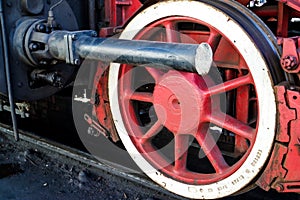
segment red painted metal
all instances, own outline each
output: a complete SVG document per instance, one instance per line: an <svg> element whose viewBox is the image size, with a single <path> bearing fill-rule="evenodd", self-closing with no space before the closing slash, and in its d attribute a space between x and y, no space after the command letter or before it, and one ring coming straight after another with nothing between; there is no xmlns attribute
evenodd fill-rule
<svg viewBox="0 0 300 200"><path fill-rule="evenodd" d="M300 112L300 92L296 91L287 90L287 102L290 108L295 110L295 111L297 115L295 120L291 120L290 125L290 139L288 147L288 151L284 161L283 167L288 171L282 182L278 183L279 184L283 186L283 191L296 192L300 192L300 172L299 174L300 166L300 158L299 160L300 152L300 119L298 116Z"/></svg>
<svg viewBox="0 0 300 200"><path fill-rule="evenodd" d="M249 113L250 105L249 107L250 101L250 90L249 86L242 86L238 88L236 92L238 97L236 100L236 107L239 108L244 108L242 109L237 109L236 112L236 118L245 123L248 123L249 119ZM242 154L246 152L248 148L247 140L244 138L237 135L235 138L235 142L236 150L238 154Z"/></svg>
<svg viewBox="0 0 300 200"><path fill-rule="evenodd" d="M196 74L187 73L183 74L172 71L163 76L156 86L153 95L153 100L154 108L158 117L159 122L175 134L179 133L184 134L188 134L197 131L199 124L199 119L205 119L205 116L209 116L212 109L210 105L211 105L211 101L206 92L207 88L200 88L199 85L201 85L201 87L205 87L205 82Z"/></svg>
<svg viewBox="0 0 300 200"><path fill-rule="evenodd" d="M279 122L276 136L276 140L269 163L261 176L257 182L257 185L266 190L273 188L280 192L300 192L300 175L299 171L300 161L299 157L300 155L300 131L300 121L299 117L300 109L300 94L298 90L293 91L288 89L284 86L276 86L278 106L278 118ZM281 0L276 7L276 5L266 8L262 7L254 10L257 15L264 17L273 17L277 22L277 29L276 33L278 38L278 44L282 46L281 65L284 71L288 73L295 74L299 77L300 67L299 58L300 60L300 36L288 37L289 26L289 22L292 17L299 17L300 9L300 0Z"/></svg>
<svg viewBox="0 0 300 200"><path fill-rule="evenodd" d="M298 36L291 38L288 37L289 23L290 19L292 18L291 13L293 12L300 13L300 1L296 0L280 0L278 4L277 23L277 30L278 44L282 46L281 65L284 71L288 72L289 73L299 73L300 71L300 37Z"/></svg>
<svg viewBox="0 0 300 200"><path fill-rule="evenodd" d="M93 94L91 102L92 100L94 107L93 113L97 118L100 124L110 133L109 137L115 142L119 140L119 137L114 126L112 115L110 109L108 97L108 74L107 67L103 67L103 63L100 62L99 65L101 65L98 69L94 79L94 83L95 87L92 93Z"/></svg>
<svg viewBox="0 0 300 200"><path fill-rule="evenodd" d="M280 37L287 37L288 35L288 23L287 23L290 17L290 11L289 7L287 7L284 3L280 2L278 4L278 10L277 27L277 36Z"/></svg>
<svg viewBox="0 0 300 200"><path fill-rule="evenodd" d="M245 105L237 111L237 117L231 116L220 110L220 95L235 89L239 91L235 98L239 99L236 106L244 103L248 104L250 100L250 96L246 94L249 90L249 84L254 85L251 75L243 72L241 70L248 70L247 66L236 50L230 48L231 46L230 41L220 40L221 34L209 25L195 19L185 17L175 16L155 21L140 32L136 39L148 39L149 37L154 40L172 42L208 42L211 46L219 63L224 63L231 58L231 70L228 70L228 80L224 83L215 83L209 76L203 77L193 73L186 73L173 71L165 72L151 68L145 68L148 74L141 76L135 75L135 67L123 65L121 70L119 82L120 108L121 112L124 117L126 128L131 137L132 141L140 152L147 160L166 174L177 180L192 184L207 184L224 178L235 172L242 164L251 150L255 141L256 129L247 125L250 107ZM209 132L210 132L210 123L214 126L222 127L239 138L237 144L240 158L233 163L228 164L222 154L219 146ZM207 173L188 169L187 164L189 159L187 151L192 141L193 137L196 141L197 145L201 147L211 166L211 172ZM158 151L153 145L153 139L162 132L165 126L172 135L173 141L171 144L173 152L169 154L174 156L174 160L170 162L164 157L162 152ZM144 104L144 102L154 106L151 108L155 114L156 118L152 119L151 126L147 128L140 125L142 120L136 108ZM139 92L133 89L132 80L137 81L142 78L143 79L139 81L150 80L155 84L153 91L143 92ZM208 27L209 31L187 30L180 30L178 24L184 22L200 24ZM164 27L158 30L154 35L153 28ZM235 104L234 98L231 98L232 103ZM152 34L149 35L150 29Z"/></svg>
<svg viewBox="0 0 300 200"><path fill-rule="evenodd" d="M135 12L139 10L139 9L142 5L139 0L105 0L105 21L107 22L108 26L109 27L104 27L100 29L100 37L108 37L118 33L118 28L119 28L134 15Z"/></svg>
<svg viewBox="0 0 300 200"><path fill-rule="evenodd" d="M117 18L116 1L114 0L105 0L105 22L108 23L108 26L115 27L117 26Z"/></svg>
<svg viewBox="0 0 300 200"><path fill-rule="evenodd" d="M285 86L276 86L278 106L279 110L279 128L278 133L276 137L276 142L272 154L270 161L264 172L260 178L257 182L259 186L266 190L273 188L280 192L300 192L300 158L299 160L300 153L300 120L298 116L300 112L300 93L297 91L287 90Z"/></svg>
<svg viewBox="0 0 300 200"><path fill-rule="evenodd" d="M300 4L299 0L278 0L283 3L284 3L288 6L294 9L295 11L296 9L299 13L300 9Z"/></svg>
<svg viewBox="0 0 300 200"><path fill-rule="evenodd" d="M207 89L199 87L204 80L192 74L184 73L170 73L166 75L160 70L146 68L147 73L157 86L151 93L130 91L129 87L134 76L131 72L134 68L130 66L123 66L120 76L121 80L120 89L121 96L125 99L121 109L122 114L128 118L127 127L135 144L150 162L159 167L164 166L163 172L181 181L196 184L208 183L225 177L236 170L243 161L242 159L231 167L225 162L219 148L212 139L205 134L209 129L205 124L207 118L236 134L235 141L236 152L246 157L255 139L255 129L250 129L248 125L250 119L248 114L251 110L253 115L257 115L257 99L249 97L249 88L245 83L254 85L250 76L242 76L241 72L248 69L243 60L238 53L227 40L220 40L220 33L211 26L204 24L210 31L178 29L178 22L186 21L198 24L199 21L183 17L176 16L154 22L142 31L136 39L147 39L147 34L152 27L164 27L167 31L156 35L152 40L171 42L197 43L208 42L212 47L214 54L214 60L218 66L233 69L224 71L225 85L216 85L209 88L210 94L206 94ZM300 135L300 95L298 91L292 91L283 86L276 86L278 106L278 128L275 140L274 148L270 157L270 161L256 184L266 190L273 188L281 192L300 192L300 175L299 171L300 161L299 139ZM300 0L279 0L277 4L266 5L251 9L264 20L276 22L275 34L278 38L278 45L282 46L282 53L281 64L284 71L299 75L300 69L300 36L289 38L289 22L292 17L300 17ZM100 32L100 37L107 37L118 33L120 26L127 22L142 5L138 0L127 1L105 0L105 16L108 27L102 28ZM188 157L187 149L190 143L190 138L194 138L202 148L210 161L215 160L212 164L215 172L211 175L191 172L186 167ZM114 127L108 105L107 84L107 74L100 71L101 76L96 83L97 87L97 93L101 96L101 100L96 106L95 112L101 124L105 125L113 135L114 140L119 140ZM151 144L151 139L162 130L163 126L167 127L172 133L174 138L174 163L169 163L160 155L155 150ZM138 126L140 122L138 118L136 109L131 102L138 102L154 104L154 110L158 119L156 123L153 123L146 133ZM218 95L224 90L228 91L234 89L236 94L227 92L227 101L232 102L231 115L224 115L220 111L215 115L210 114L213 109L212 101L218 105L217 101L211 99L212 95ZM193 121L188 121L179 114L185 112L190 113L192 119L198 119ZM197 109L185 108L183 104L196 105ZM179 89L189 87L194 89L184 93ZM245 6L249 0L237 0ZM178 32L187 35L190 37L183 37ZM174 81L178 81L179 88L175 85ZM188 131L195 132L189 135ZM132 120L136 125L132 126ZM166 81L169 76L170 80Z"/></svg>
<svg viewBox="0 0 300 200"><path fill-rule="evenodd" d="M260 17L265 18L276 18L278 15L278 5L268 5L266 6L259 7L257 8L253 8L252 11L257 15ZM295 10L292 10L291 8L289 15L290 13L290 17L300 17L300 12Z"/></svg>
<svg viewBox="0 0 300 200"><path fill-rule="evenodd" d="M284 38L280 40L281 44L283 49L282 50L281 65L284 70L289 73L299 73L300 71L300 37L295 37L291 38Z"/></svg>

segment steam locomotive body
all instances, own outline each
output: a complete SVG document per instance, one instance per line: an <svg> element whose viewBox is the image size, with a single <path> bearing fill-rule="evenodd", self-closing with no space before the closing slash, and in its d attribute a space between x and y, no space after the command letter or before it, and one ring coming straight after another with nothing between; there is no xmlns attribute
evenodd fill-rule
<svg viewBox="0 0 300 200"><path fill-rule="evenodd" d="M246 191L256 185L266 190L275 189L279 192L300 192L300 148L300 121L298 117L300 110L299 76L300 66L300 0L200 0L196 1L186 0L147 1L127 0L1 0L0 83L0 113L10 112L16 139L18 139L17 117L27 118L35 100L47 98L67 88L73 88L72 100L89 105L91 109L91 114L72 113L89 124L89 134L103 136L114 142L121 142L141 170L155 182L166 189L181 196L194 199L215 199Z"/></svg>

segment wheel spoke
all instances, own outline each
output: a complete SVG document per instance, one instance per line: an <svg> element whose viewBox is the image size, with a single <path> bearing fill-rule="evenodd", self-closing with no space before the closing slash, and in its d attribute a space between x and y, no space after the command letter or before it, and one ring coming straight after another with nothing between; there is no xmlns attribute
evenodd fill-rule
<svg viewBox="0 0 300 200"><path fill-rule="evenodd" d="M250 75L246 75L241 77L227 81L221 84L219 84L209 88L208 90L210 95L215 95L230 91L231 90L235 89L241 86L242 86L253 83Z"/></svg>
<svg viewBox="0 0 300 200"><path fill-rule="evenodd" d="M166 32L166 42L170 42L177 43L175 42L179 43L181 41L180 36L180 34L178 30L178 25L176 21L165 21L163 24L164 28L165 26Z"/></svg>
<svg viewBox="0 0 300 200"><path fill-rule="evenodd" d="M226 162L222 154L222 153L217 145L215 140L209 132L208 133L206 128L202 128L204 129L200 129L196 135L196 139L199 144L207 157L217 173L221 173L225 171L225 170L229 168L229 166Z"/></svg>
<svg viewBox="0 0 300 200"><path fill-rule="evenodd" d="M209 39L208 37L207 43L210 44L211 47L213 52L215 52L221 40L221 34L216 31L213 29L211 29Z"/></svg>
<svg viewBox="0 0 300 200"><path fill-rule="evenodd" d="M152 103L153 101L153 95L152 93L144 92L124 92L125 96L124 95L125 99L133 100L137 101L146 102Z"/></svg>
<svg viewBox="0 0 300 200"><path fill-rule="evenodd" d="M163 129L163 125L158 121L156 122L155 122L149 130L144 134L140 140L140 143L143 144L147 143L148 141L156 135Z"/></svg>
<svg viewBox="0 0 300 200"><path fill-rule="evenodd" d="M175 154L175 171L177 172L181 172L186 170L187 159L189 144L189 135L182 135L178 134L176 135L175 136L175 144L174 148Z"/></svg>
<svg viewBox="0 0 300 200"><path fill-rule="evenodd" d="M249 93L250 87L248 86L241 86L243 87L239 87L236 91L236 97L237 95L236 102L236 111L236 118L241 121L245 123L248 123L248 114L250 109L249 106ZM242 153L246 152L249 147L249 146L246 139L240 136L236 135L235 140L235 147L238 152Z"/></svg>
<svg viewBox="0 0 300 200"><path fill-rule="evenodd" d="M241 65L237 64L229 63L218 61L214 61L214 62L218 67L218 68L233 69L239 70L243 69L247 70L248 68L247 69L246 65Z"/></svg>
<svg viewBox="0 0 300 200"><path fill-rule="evenodd" d="M153 78L155 82L156 83L158 83L159 82L161 77L162 77L163 73L161 70L151 67L146 67L146 69L148 72Z"/></svg>
<svg viewBox="0 0 300 200"><path fill-rule="evenodd" d="M256 131L257 130L240 121L239 120L232 117L221 112L218 112L216 115L214 112L214 115L210 116L210 123L212 123L229 131L233 133L249 140L252 141L254 138Z"/></svg>

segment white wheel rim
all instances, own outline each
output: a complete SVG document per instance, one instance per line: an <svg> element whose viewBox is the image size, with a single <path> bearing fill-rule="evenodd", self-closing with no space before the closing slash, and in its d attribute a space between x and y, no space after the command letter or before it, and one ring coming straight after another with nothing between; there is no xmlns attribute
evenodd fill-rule
<svg viewBox="0 0 300 200"><path fill-rule="evenodd" d="M230 195L240 190L249 184L257 175L261 170L266 162L271 151L275 134L276 120L276 105L271 76L263 57L246 32L240 28L238 24L232 20L227 20L231 18L215 8L201 2L185 1L161 2L151 6L136 16L127 26L119 38L124 39L132 39L142 28L156 20L170 16L176 15L190 17L198 19L214 27L218 30L222 30L222 33L233 43L245 60L251 72L256 88L259 107L259 118L258 129L255 143L249 155L241 166L235 173L220 181L211 184L203 185L192 185L179 182L163 175L149 164L138 151L132 142L126 130L120 110L118 90L118 84L119 64L111 64L109 75L109 96L112 114L116 128L123 143L132 158L143 171L153 180L168 190L185 197L196 199L210 199L219 198Z"/></svg>

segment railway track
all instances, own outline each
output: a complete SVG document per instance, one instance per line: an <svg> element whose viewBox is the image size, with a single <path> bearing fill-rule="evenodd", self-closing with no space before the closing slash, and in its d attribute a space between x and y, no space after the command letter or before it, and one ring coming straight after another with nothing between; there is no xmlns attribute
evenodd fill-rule
<svg viewBox="0 0 300 200"><path fill-rule="evenodd" d="M128 168L106 160L100 158L96 158L90 154L74 148L52 141L40 137L32 133L24 131L20 131L20 141L27 143L34 148L35 146L42 151L45 151L57 154L60 156L66 157L78 162L84 165L89 166L89 168L96 173L100 171L110 174L119 178L124 179L133 183L154 191L157 193L161 193L162 199L168 198L176 200L186 200L186 199L173 194L163 189L155 184L146 177L141 174L141 173ZM0 123L0 133L6 134L10 140L14 140L14 134L12 130L6 125Z"/></svg>
<svg viewBox="0 0 300 200"><path fill-rule="evenodd" d="M144 188L144 190L150 191L149 194L158 194L160 200L172 199L173 200L188 200L173 194L163 189L155 184L146 177L136 171L109 161L100 158L96 158L90 154L72 147L67 146L63 144L42 138L35 134L28 132L24 131L20 131L20 137L21 141L17 145L23 145L26 143L33 148L36 148L43 152L51 152L51 155L55 154L63 158L67 158L82 164L82 165L89 166L89 169L96 173L102 172L107 173L120 179L128 181L136 185L137 188ZM258 188L246 193L231 197L223 198L224 200L231 199L262 199L266 200L270 199L283 199L296 200L300 198L300 196L296 194L279 194L274 191L266 192ZM10 127L4 124L0 124L0 132L5 135L6 135L10 142L14 142L13 139L13 132ZM123 199L130 199L126 195Z"/></svg>

